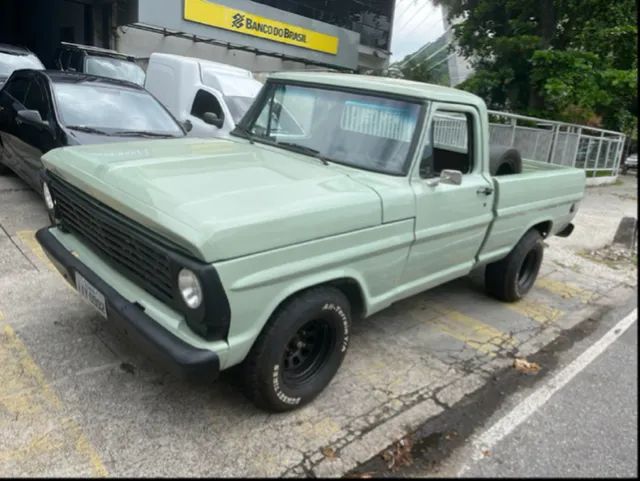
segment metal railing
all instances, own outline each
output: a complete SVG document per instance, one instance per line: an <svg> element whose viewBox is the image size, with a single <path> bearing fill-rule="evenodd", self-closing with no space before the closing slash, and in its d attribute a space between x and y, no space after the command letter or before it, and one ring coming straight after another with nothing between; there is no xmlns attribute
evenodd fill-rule
<svg viewBox="0 0 640 481"><path fill-rule="evenodd" d="M542 119L515 114L489 110L490 143L518 148L523 158L556 164L576 167L586 170L586 177L617 176L624 153L625 135L618 132L586 126Z"/></svg>

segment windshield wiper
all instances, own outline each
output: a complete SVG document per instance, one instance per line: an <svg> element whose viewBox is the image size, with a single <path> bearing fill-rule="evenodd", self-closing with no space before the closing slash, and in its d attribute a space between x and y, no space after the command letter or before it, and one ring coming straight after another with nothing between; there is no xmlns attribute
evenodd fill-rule
<svg viewBox="0 0 640 481"><path fill-rule="evenodd" d="M117 131L112 133L112 135L126 137L143 137L141 136L151 137L166 138L173 137L173 135L165 133L161 133L149 131L141 131L127 130L125 131Z"/></svg>
<svg viewBox="0 0 640 481"><path fill-rule="evenodd" d="M314 157L322 161L324 165L329 165L328 159L321 155L319 151L315 149L297 144L288 142L274 142L273 145L278 146L283 146L288 149L294 151L307 155Z"/></svg>
<svg viewBox="0 0 640 481"><path fill-rule="evenodd" d="M75 130L87 133L91 133L110 136L111 134L105 131L95 128L87 126L77 126L71 125L73 126L66 126L68 129Z"/></svg>

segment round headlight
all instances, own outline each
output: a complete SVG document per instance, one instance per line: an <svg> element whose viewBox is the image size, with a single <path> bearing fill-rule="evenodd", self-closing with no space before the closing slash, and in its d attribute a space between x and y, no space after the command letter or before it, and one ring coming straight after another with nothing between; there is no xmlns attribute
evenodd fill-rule
<svg viewBox="0 0 640 481"><path fill-rule="evenodd" d="M52 210L54 209L54 202L47 184L45 181L43 184L43 195L47 209L51 211Z"/></svg>
<svg viewBox="0 0 640 481"><path fill-rule="evenodd" d="M202 301L202 291L200 283L196 275L188 269L183 269L179 272L178 279L178 286L181 294L184 301L190 308L195 309L199 307Z"/></svg>

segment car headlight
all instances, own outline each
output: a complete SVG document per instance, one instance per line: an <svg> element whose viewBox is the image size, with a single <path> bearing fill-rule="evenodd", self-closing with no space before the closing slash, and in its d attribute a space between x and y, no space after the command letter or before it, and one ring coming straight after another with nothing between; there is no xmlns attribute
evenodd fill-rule
<svg viewBox="0 0 640 481"><path fill-rule="evenodd" d="M43 195L47 209L51 211L54 209L54 202L48 186L46 182L44 182L43 185Z"/></svg>
<svg viewBox="0 0 640 481"><path fill-rule="evenodd" d="M179 272L178 279L178 286L183 299L187 306L193 309L197 309L201 305L203 296L201 285L196 275L188 269L183 269Z"/></svg>

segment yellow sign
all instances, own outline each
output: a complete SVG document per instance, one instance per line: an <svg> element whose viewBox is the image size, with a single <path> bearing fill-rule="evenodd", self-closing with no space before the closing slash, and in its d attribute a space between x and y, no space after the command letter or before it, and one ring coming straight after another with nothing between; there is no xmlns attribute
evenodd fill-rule
<svg viewBox="0 0 640 481"><path fill-rule="evenodd" d="M244 11L203 0L184 0L184 19L191 21L262 38L335 55L338 51L339 38L282 22L263 17Z"/></svg>

